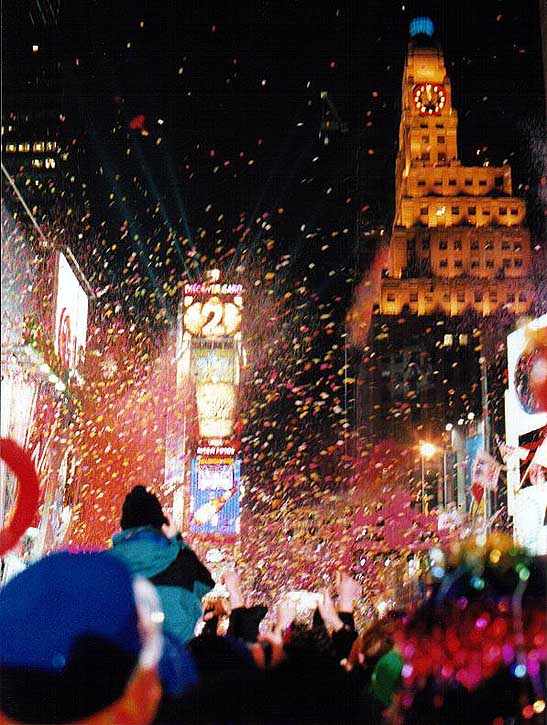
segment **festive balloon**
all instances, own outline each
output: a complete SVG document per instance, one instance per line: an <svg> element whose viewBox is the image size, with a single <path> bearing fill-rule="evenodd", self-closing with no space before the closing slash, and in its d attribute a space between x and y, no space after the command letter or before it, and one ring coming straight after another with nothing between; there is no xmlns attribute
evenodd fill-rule
<svg viewBox="0 0 547 725"><path fill-rule="evenodd" d="M8 526L0 531L0 557L12 549L17 543L27 528L31 525L38 507L39 497L39 481L34 464L29 454L14 441L10 439L0 438L0 457L17 478L18 484L17 498L14 511Z"/></svg>

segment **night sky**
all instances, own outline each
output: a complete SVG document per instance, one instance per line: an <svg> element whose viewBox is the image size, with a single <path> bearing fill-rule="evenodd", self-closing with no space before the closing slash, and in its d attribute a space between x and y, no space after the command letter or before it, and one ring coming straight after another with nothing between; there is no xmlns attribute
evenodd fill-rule
<svg viewBox="0 0 547 725"><path fill-rule="evenodd" d="M382 0L322 3L257 1L252 3L81 1L62 2L57 24L42 27L29 21L29 2L12 2L4 11L4 81L7 100L29 89L28 81L43 62L60 63L49 101L63 110L63 135L70 149L68 165L48 203L37 208L39 222L62 230L100 299L94 309L95 320L106 319L113 309L145 328L172 322L178 282L217 265L246 284L251 314L249 337L256 350L276 350L277 356L255 359L253 398L247 409L248 457L269 476L289 464L302 471L306 459L347 431L343 398L343 323L354 289L371 259L381 226L389 233L392 217L402 74L411 17L425 12L433 17L452 83L454 105L459 113L459 147L462 163L512 164L515 193L528 199L530 225L536 238L540 235L541 212L538 192L543 172L543 76L536 0L413 2ZM319 135L325 110L320 91L327 91L348 131L331 133L328 146ZM43 0L42 8L51 8L57 2Z"/></svg>

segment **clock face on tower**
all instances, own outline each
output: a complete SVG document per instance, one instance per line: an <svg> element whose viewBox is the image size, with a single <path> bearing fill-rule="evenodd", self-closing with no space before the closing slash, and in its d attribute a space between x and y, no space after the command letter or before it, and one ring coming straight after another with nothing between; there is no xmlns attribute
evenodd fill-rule
<svg viewBox="0 0 547 725"><path fill-rule="evenodd" d="M415 85L413 91L414 103L418 111L423 115L441 114L446 104L446 93L444 88L441 84L423 83Z"/></svg>

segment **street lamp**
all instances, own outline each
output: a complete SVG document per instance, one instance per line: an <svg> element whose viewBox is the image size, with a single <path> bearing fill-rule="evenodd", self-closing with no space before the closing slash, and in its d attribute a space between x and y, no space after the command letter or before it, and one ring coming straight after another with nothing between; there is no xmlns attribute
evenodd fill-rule
<svg viewBox="0 0 547 725"><path fill-rule="evenodd" d="M433 457L437 451L437 447L432 443L425 441L421 441L419 447L421 458L421 507L423 513L427 513L427 503L425 497L425 461Z"/></svg>

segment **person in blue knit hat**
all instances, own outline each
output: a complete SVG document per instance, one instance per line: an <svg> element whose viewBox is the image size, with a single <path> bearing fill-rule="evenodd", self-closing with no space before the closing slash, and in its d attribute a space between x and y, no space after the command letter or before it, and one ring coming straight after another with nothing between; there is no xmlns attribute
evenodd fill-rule
<svg viewBox="0 0 547 725"><path fill-rule="evenodd" d="M194 629L202 611L201 600L215 585L208 570L179 534L172 536L168 519L164 515L159 500L143 486L135 486L127 496L123 505L120 525L122 530L113 536L111 553L125 563L133 574L145 577L156 586L165 615L164 633L183 645L194 636Z"/></svg>

